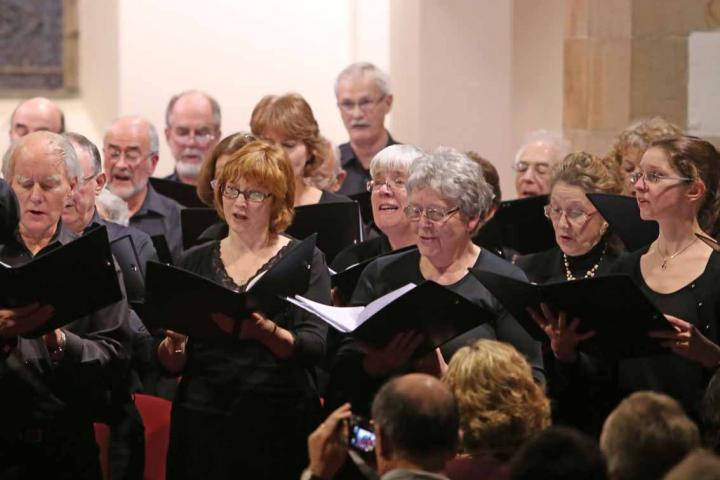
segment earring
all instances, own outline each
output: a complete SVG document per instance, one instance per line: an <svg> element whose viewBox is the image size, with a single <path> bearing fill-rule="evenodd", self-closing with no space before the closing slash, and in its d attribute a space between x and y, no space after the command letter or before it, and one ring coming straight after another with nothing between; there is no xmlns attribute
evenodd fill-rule
<svg viewBox="0 0 720 480"><path fill-rule="evenodd" d="M603 222L602 226L601 224L600 233L602 237L607 231L609 226L607 222Z"/></svg>

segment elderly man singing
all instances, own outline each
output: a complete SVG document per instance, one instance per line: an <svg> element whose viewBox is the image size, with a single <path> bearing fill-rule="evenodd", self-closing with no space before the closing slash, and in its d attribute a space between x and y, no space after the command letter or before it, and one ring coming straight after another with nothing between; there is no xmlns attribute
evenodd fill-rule
<svg viewBox="0 0 720 480"><path fill-rule="evenodd" d="M92 412L115 367L120 367L126 356L124 345L128 337L128 304L123 299L38 338L24 337L53 317L53 306L32 304L17 308L0 305L0 421L0 478L100 479L101 475L92 422ZM20 214L19 225L14 235L0 246L0 261L15 266L20 265L75 238L75 234L63 227L61 217L66 200L72 193L81 172L75 152L64 138L54 133L43 131L29 134L16 141L3 158L3 173L18 199Z"/></svg>

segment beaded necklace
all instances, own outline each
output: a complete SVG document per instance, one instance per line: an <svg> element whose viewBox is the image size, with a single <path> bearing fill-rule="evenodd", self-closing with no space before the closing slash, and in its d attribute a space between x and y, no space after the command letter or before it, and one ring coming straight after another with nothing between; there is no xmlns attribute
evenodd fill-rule
<svg viewBox="0 0 720 480"><path fill-rule="evenodd" d="M583 278L593 278L595 275L606 253L607 245L604 245L602 252L598 260L591 268L587 270ZM569 281L577 279L573 274L570 268L568 256L563 252L563 261L565 269L566 279Z"/></svg>

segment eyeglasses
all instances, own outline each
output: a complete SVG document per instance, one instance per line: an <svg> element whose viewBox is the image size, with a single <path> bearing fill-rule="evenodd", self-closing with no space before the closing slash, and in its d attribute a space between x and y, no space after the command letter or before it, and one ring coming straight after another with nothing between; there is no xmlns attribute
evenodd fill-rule
<svg viewBox="0 0 720 480"><path fill-rule="evenodd" d="M206 127L195 130L183 127L177 127L172 130L173 134L179 142L185 144L190 143L193 137L197 143L201 145L206 145L212 141L215 137L215 133L211 128Z"/></svg>
<svg viewBox="0 0 720 480"><path fill-rule="evenodd" d="M356 106L363 112L369 112L372 108L386 97L386 95L382 95L382 96L375 100L368 98L360 99L357 103L349 100L344 100L336 105L345 113L349 113L353 112Z"/></svg>
<svg viewBox="0 0 720 480"><path fill-rule="evenodd" d="M381 180L369 180L366 184L367 191L372 192L379 190L384 186L386 186L390 189L394 190L398 190L405 189L405 179L400 177L390 178L383 181Z"/></svg>
<svg viewBox="0 0 720 480"><path fill-rule="evenodd" d="M589 219L589 218L597 212L588 213L582 210L573 208L565 210L548 204L544 206L544 213L547 218L554 222L558 222L563 214L564 214L568 223L580 229Z"/></svg>
<svg viewBox="0 0 720 480"><path fill-rule="evenodd" d="M230 199L237 199L241 194L245 199L247 201L257 203L261 203L267 198L272 196L272 194L259 191L255 190L248 190L244 191L237 188L231 185L224 185L222 191L223 197Z"/></svg>
<svg viewBox="0 0 720 480"><path fill-rule="evenodd" d="M524 173L529 169L533 169L536 173L542 175L548 173L550 169L550 164L543 162L533 162L517 161L512 167L513 170L520 173Z"/></svg>
<svg viewBox="0 0 720 480"><path fill-rule="evenodd" d="M692 182L694 179L687 177L683 177L667 176L659 173L655 171L645 172L639 170L628 176L631 184L636 184L642 177L645 182L652 184L657 184L664 180L677 180L683 182Z"/></svg>
<svg viewBox="0 0 720 480"><path fill-rule="evenodd" d="M124 151L119 148L111 146L109 146L104 149L106 159L114 163L118 162L122 156L127 163L134 166L138 164L143 160L149 157L151 155L145 156L139 147L127 147Z"/></svg>
<svg viewBox="0 0 720 480"><path fill-rule="evenodd" d="M420 217L424 215L429 220L435 222L440 222L448 219L453 214L459 211L459 207L446 210L433 208L425 208L414 205L409 205L403 210L407 218L412 221L416 221L420 219Z"/></svg>

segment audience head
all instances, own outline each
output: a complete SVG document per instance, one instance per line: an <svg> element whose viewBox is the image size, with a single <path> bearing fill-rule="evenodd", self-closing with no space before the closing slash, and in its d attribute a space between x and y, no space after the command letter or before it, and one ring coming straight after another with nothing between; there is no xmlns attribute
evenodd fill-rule
<svg viewBox="0 0 720 480"><path fill-rule="evenodd" d="M110 191L127 201L145 196L149 177L153 174L158 161L158 135L153 125L145 119L134 116L126 116L118 119L109 127L105 134L103 147L104 167Z"/></svg>
<svg viewBox="0 0 720 480"><path fill-rule="evenodd" d="M660 478L691 451L700 446L700 437L697 427L687 416L678 402L666 395L652 392L637 392L622 401L605 421L600 440L600 446L607 460L609 475L615 480L654 480Z"/></svg>
<svg viewBox="0 0 720 480"><path fill-rule="evenodd" d="M720 210L720 154L711 143L696 137L688 136L680 136L653 141L642 157L639 168L632 178L642 218L661 221L667 218L686 215L695 217L703 230L712 235L717 233L718 214Z"/></svg>
<svg viewBox="0 0 720 480"><path fill-rule="evenodd" d="M534 480L541 479L564 480L604 480L608 478L606 462L595 441L583 434L567 427L555 426L546 429L522 447L510 463L510 480Z"/></svg>
<svg viewBox="0 0 720 480"><path fill-rule="evenodd" d="M553 165L564 158L569 153L569 142L558 134L544 130L539 130L530 133L514 158L513 168L516 172L516 179L515 183L517 198L524 198L539 195L543 195L549 193L550 170Z"/></svg>
<svg viewBox="0 0 720 480"><path fill-rule="evenodd" d="M189 90L176 95L171 98L166 109L166 120L165 137L176 163L175 169L181 180L185 183L195 183L200 171L202 163L208 152L213 149L221 135L221 111L218 102L213 98L205 93L195 90Z"/></svg>
<svg viewBox="0 0 720 480"><path fill-rule="evenodd" d="M453 355L443 380L453 393L458 402L462 435L461 447L466 454L489 453L503 459L508 459L527 441L550 425L550 409L549 402L542 388L534 382L530 365L525 358L509 344L483 339L460 349Z"/></svg>
<svg viewBox="0 0 720 480"><path fill-rule="evenodd" d="M283 232L292 221L295 190L293 171L287 156L281 147L256 140L249 143L231 155L219 174L214 192L214 205L219 216L228 223L231 232L246 235L273 235Z"/></svg>
<svg viewBox="0 0 720 480"><path fill-rule="evenodd" d="M465 153L469 158L479 164L482 170L484 178L492 189L493 195L491 206L484 216L484 220L486 221L493 217L502 202L502 195L500 185L499 175L494 165L488 160L473 151L469 151Z"/></svg>
<svg viewBox="0 0 720 480"><path fill-rule="evenodd" d="M624 131L620 133L608 156L618 164L626 175L630 175L638 169L640 161L645 151L653 141L663 138L677 136L683 134L683 129L658 116L650 118L642 119L631 124Z"/></svg>
<svg viewBox="0 0 720 480"><path fill-rule="evenodd" d="M669 471L663 480L720 480L720 459L717 455L705 450L697 450L687 455L687 457Z"/></svg>
<svg viewBox="0 0 720 480"><path fill-rule="evenodd" d="M389 76L370 62L358 62L350 65L340 72L335 83L335 93L338 107L344 124L352 143L372 143L377 141L385 131L384 123L385 117L391 110L393 99L390 88Z"/></svg>
<svg viewBox="0 0 720 480"><path fill-rule="evenodd" d="M36 97L21 102L16 108L10 118L10 128L9 133L10 141L13 142L19 138L35 131L48 131L56 133L63 133L65 130L65 123L64 114L56 104L47 98L41 97Z"/></svg>
<svg viewBox="0 0 720 480"><path fill-rule="evenodd" d="M81 233L89 224L95 212L95 204L97 195L103 190L106 182L106 177L101 168L101 158L97 147L84 136L73 132L68 132L63 135L71 144L77 156L82 172L75 189L65 206L63 213L63 223L77 233Z"/></svg>
<svg viewBox="0 0 720 480"><path fill-rule="evenodd" d="M370 164L370 174L372 179L368 183L368 189L371 193L371 202L374 221L378 228L389 237L409 231L411 225L403 210L408 204L406 186L411 166L415 160L423 156L424 152L415 146L395 144L385 148L375 155Z"/></svg>
<svg viewBox="0 0 720 480"><path fill-rule="evenodd" d="M129 226L129 217L130 217L128 205L125 201L105 188L100 191L96 199L96 207L99 216L105 220L124 226Z"/></svg>
<svg viewBox="0 0 720 480"><path fill-rule="evenodd" d="M203 162L200 172L197 179L197 193L199 198L207 205L212 207L214 204L214 192L212 188L212 183L218 176L224 166L234 153L250 142L255 140L255 137L246 132L239 132L230 135L222 139L213 149Z"/></svg>
<svg viewBox="0 0 720 480"><path fill-rule="evenodd" d="M700 412L704 446L720 454L720 369L717 369L713 375L706 388L702 402Z"/></svg>
<svg viewBox="0 0 720 480"><path fill-rule="evenodd" d="M23 237L38 240L46 239L54 233L62 214L65 204L72 194L81 173L81 169L75 152L69 142L59 134L45 131L38 131L22 137L12 144L3 158L3 174L17 196L20 212L19 230Z"/></svg>
<svg viewBox="0 0 720 480"><path fill-rule="evenodd" d="M297 182L313 177L324 162L327 155L327 148L320 134L319 128L310 106L301 95L290 93L281 96L271 95L263 97L253 110L250 123L252 132L257 137L280 146L285 150L291 163Z"/></svg>
<svg viewBox="0 0 720 480"><path fill-rule="evenodd" d="M555 233L556 242L563 253L569 256L578 256L586 253L599 243L608 229L608 225L586 196L589 193L621 194L623 187L623 177L617 164L607 159L601 159L584 151L568 154L563 161L554 165L551 170L549 203L545 208L545 213L552 223Z"/></svg>
<svg viewBox="0 0 720 480"><path fill-rule="evenodd" d="M323 137L323 144L326 151L325 160L319 167L311 179L312 183L316 188L332 192L336 192L341 188L347 173L342 167L339 147Z"/></svg>
<svg viewBox="0 0 720 480"><path fill-rule="evenodd" d="M4 179L0 179L0 243L4 243L12 237L18 225L19 219L19 215L17 198L13 190Z"/></svg>
<svg viewBox="0 0 720 480"><path fill-rule="evenodd" d="M417 244L421 254L432 262L445 260L447 255L469 243L481 224L481 218L492 202L492 190L484 178L481 167L465 155L451 148L441 147L432 153L426 154L413 162L406 187L409 199L406 214L413 224L417 237Z"/></svg>
<svg viewBox="0 0 720 480"><path fill-rule="evenodd" d="M459 433L459 420L457 403L450 390L440 380L428 375L414 373L395 378L386 383L376 395L372 405L372 415L377 436L376 447L376 454L378 469L381 475L393 470L399 464L412 465L419 469L432 472L438 472L444 468L445 463L455 455Z"/></svg>

